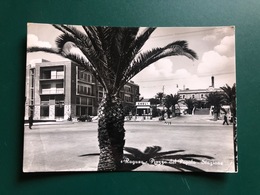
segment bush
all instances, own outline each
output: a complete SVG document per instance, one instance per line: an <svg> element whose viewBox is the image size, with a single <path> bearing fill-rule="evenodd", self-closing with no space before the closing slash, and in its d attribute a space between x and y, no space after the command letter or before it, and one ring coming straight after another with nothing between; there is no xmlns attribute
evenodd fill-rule
<svg viewBox="0 0 260 195"><path fill-rule="evenodd" d="M79 116L77 119L77 121L82 122L86 122L84 121L91 122L92 120L92 118L88 115L81 115L83 116Z"/></svg>

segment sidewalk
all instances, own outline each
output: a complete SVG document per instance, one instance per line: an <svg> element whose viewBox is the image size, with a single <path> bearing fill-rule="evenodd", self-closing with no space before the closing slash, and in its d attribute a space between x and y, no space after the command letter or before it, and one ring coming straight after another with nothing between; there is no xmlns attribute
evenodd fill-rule
<svg viewBox="0 0 260 195"><path fill-rule="evenodd" d="M172 126L174 124L184 124L182 125L188 124L192 125L196 124L207 125L222 125L223 121L221 120L214 121L213 118L213 116L207 115L182 115L180 116L174 117L166 120L170 122L171 122ZM35 122L34 121L33 126L44 125L61 125L65 124L84 123L96 123L97 121L97 120L90 122L83 122L71 121L63 120L65 121L47 122ZM164 121L159 121L159 117L155 117L150 120L127 120L124 122L160 122L164 123ZM25 122L24 126L28 126L30 124L26 123Z"/></svg>
<svg viewBox="0 0 260 195"><path fill-rule="evenodd" d="M221 120L214 121L213 118L213 116L207 115L182 115L180 116L173 117L171 118L166 120L171 123L171 125L177 124L180 125L180 124L187 125L222 125L223 121ZM160 122L164 123L166 121L159 121L159 117L155 117L150 120L133 120L133 119L129 121L124 121L127 122Z"/></svg>
<svg viewBox="0 0 260 195"><path fill-rule="evenodd" d="M172 123L190 123L207 124L221 124L224 122L221 120L214 121L213 118L213 116L207 115L183 115L178 117L174 117L170 119L167 120L171 120Z"/></svg>
<svg viewBox="0 0 260 195"><path fill-rule="evenodd" d="M76 123L78 122L66 121L58 121L54 122L35 122L34 121L33 126L44 125L58 125L71 124ZM24 126L29 126L29 124L28 123L24 123Z"/></svg>

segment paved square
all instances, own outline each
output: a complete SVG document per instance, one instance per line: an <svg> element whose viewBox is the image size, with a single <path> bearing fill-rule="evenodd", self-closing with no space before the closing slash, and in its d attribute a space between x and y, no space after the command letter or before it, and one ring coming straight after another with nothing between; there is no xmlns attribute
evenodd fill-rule
<svg viewBox="0 0 260 195"><path fill-rule="evenodd" d="M192 165L205 171L218 172L234 172L234 167L233 130L232 125L222 125L222 121L211 121L212 116L204 115L196 115L192 116L186 115L187 116L176 117L171 119L171 125L168 125L163 122L153 120L151 121L125 122L126 136L126 142L125 147L130 147L144 152L147 147L152 147L157 146L161 149L160 152L175 151L180 150L178 154L183 155L198 155L209 156L213 158L212 160L202 159L201 163L196 163ZM32 131L25 124L24 145L24 171L28 172L74 171L97 171L99 147L98 149L97 130L97 122L57 122L55 123L42 123L34 124ZM145 163L134 171L179 171L171 167L163 165Z"/></svg>

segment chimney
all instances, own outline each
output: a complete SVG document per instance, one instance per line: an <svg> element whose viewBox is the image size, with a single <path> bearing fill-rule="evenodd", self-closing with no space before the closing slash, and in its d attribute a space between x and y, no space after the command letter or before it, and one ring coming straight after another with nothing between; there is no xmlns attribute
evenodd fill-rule
<svg viewBox="0 0 260 195"><path fill-rule="evenodd" d="M212 75L211 80L212 85L211 85L214 89L214 75L213 77Z"/></svg>

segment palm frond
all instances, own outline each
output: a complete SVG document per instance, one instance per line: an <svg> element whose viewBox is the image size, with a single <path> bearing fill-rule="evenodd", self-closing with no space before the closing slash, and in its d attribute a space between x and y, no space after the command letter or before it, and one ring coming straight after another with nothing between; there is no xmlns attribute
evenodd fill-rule
<svg viewBox="0 0 260 195"><path fill-rule="evenodd" d="M39 51L55 54L60 54L59 50L54 48L39 47L32 46L34 47L28 47L27 50L28 53L35 52L39 52Z"/></svg>
<svg viewBox="0 0 260 195"><path fill-rule="evenodd" d="M176 41L162 48L155 48L151 50L141 54L133 61L133 64L130 71L130 75L133 76L134 76L139 72L151 64L165 57L172 56L185 56L193 60L197 58L197 56L195 52L189 49L187 49L187 42L185 41Z"/></svg>
<svg viewBox="0 0 260 195"><path fill-rule="evenodd" d="M122 87L134 76L151 64L162 58L170 56L185 56L192 60L197 59L197 55L193 50L189 49L186 41L177 41L166 45L165 47L155 48L145 52L139 53L142 48L156 28L147 28L140 33L138 28L96 27L92 27L82 26L82 31L77 27L66 25L54 25L52 26L62 32L62 34L56 38L56 43L57 47L56 49L32 47L27 50L28 52L41 51L57 54L72 60L77 63L81 63L81 66L86 67L86 70L90 70L99 80L106 84L107 89L111 92L117 95ZM81 52L78 56L71 52L71 48L77 48Z"/></svg>
<svg viewBox="0 0 260 195"><path fill-rule="evenodd" d="M82 26L82 27L88 36L92 44L92 45L96 51L97 51L102 55L105 57L103 48L102 47L102 42L101 42L99 37L97 33L97 28L93 26Z"/></svg>
<svg viewBox="0 0 260 195"><path fill-rule="evenodd" d="M99 53L94 50L96 49L93 48L91 43L89 39L85 36L78 34L80 35L74 35L67 33L65 33L56 38L56 44L60 51L60 53L65 53L64 55L71 53L69 49L65 50L65 45L70 42L73 43L74 47L79 49L82 53L90 62L95 68L97 70L101 73L102 71L103 73L101 74L103 74L110 71L109 70L107 66L105 61L103 59L105 58L101 58ZM79 38L76 37L80 36L79 37Z"/></svg>
<svg viewBox="0 0 260 195"><path fill-rule="evenodd" d="M137 55L140 50L144 45L156 28L146 28L131 44L128 51L128 55L132 57L135 57Z"/></svg>
<svg viewBox="0 0 260 195"><path fill-rule="evenodd" d="M151 64L165 57L174 56L185 56L193 60L198 58L197 57L196 53L192 50L188 49L188 45L186 41L177 41L164 46L166 47L157 48L141 53L133 60L131 66L129 66L127 70L123 73L122 81L119 86L120 88L124 85L133 77L145 68Z"/></svg>
<svg viewBox="0 0 260 195"><path fill-rule="evenodd" d="M60 25L57 25L53 24L52 26L57 29L63 33L67 33L67 31L63 29Z"/></svg>

